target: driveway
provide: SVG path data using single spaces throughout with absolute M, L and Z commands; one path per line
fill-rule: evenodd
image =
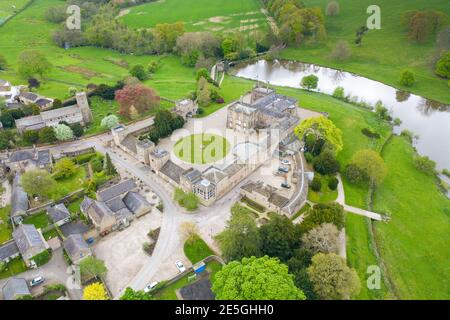
M 162 218 L 162 214 L 155 208 L 152 212 L 132 222 L 130 226 L 122 231 L 116 231 L 103 238 L 93 245 L 93 249 L 96 257 L 104 261 L 108 271 L 105 279 L 108 286 L 113 295 L 118 295 L 139 272 L 145 264 L 150 258 L 143 250 L 143 244 L 146 242 L 153 243 L 154 241 L 147 235 L 149 231 L 160 227 Z

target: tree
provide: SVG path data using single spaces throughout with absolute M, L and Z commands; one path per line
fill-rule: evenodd
M 194 237 L 198 235 L 199 231 L 197 225 L 194 223 L 186 221 L 187 222 L 183 222 L 180 227 L 180 233 L 183 237 L 184 240 L 192 239 Z
M 147 75 L 146 71 L 143 65 L 137 64 L 139 65 L 134 65 L 130 70 L 130 74 L 138 79 L 142 81 L 146 79 Z
M 335 98 L 340 100 L 344 100 L 345 96 L 344 89 L 343 87 L 336 87 L 332 95 Z
M 12 128 L 14 125 L 14 119 L 11 112 L 10 112 L 6 110 L 2 110 L 1 113 L 0 117 L 0 121 L 2 124 L 4 128 Z
M 419 170 L 431 176 L 436 174 L 436 163 L 427 156 L 423 156 L 417 155 L 413 159 L 415 167 Z
M 69 158 L 63 158 L 55 163 L 54 168 L 53 166 L 54 177 L 57 179 L 63 178 L 67 178 L 73 175 L 76 171 L 76 166 L 74 162 Z
M 98 282 L 92 284 L 85 287 L 83 291 L 83 299 L 86 300 L 108 300 L 108 296 L 104 287 L 102 283 Z
M 336 190 L 339 183 L 339 180 L 335 177 L 331 177 L 328 182 L 328 186 L 330 190 Z
M 294 275 L 295 281 L 296 286 L 304 292 L 308 300 L 312 300 L 316 298 L 316 295 L 313 288 L 313 285 L 310 280 L 308 274 L 307 269 L 310 265 L 313 254 L 309 251 L 303 248 L 299 249 L 296 249 L 292 257 L 288 262 L 289 272 Z
M 104 128 L 110 129 L 116 127 L 119 123 L 119 119 L 116 115 L 112 115 L 112 114 L 103 118 L 101 122 L 101 126 Z
M 307 215 L 300 226 L 301 232 L 305 233 L 314 228 L 319 226 L 324 223 L 332 223 L 340 230 L 344 227 L 345 223 L 345 214 L 343 206 L 337 203 L 332 203 L 330 204 L 317 204 L 309 210 Z
M 54 129 L 51 127 L 45 127 L 39 131 L 39 140 L 43 143 L 52 143 L 56 141 L 57 140 Z
M 449 51 L 443 53 L 440 58 L 437 62 L 435 68 L 435 73 L 440 76 L 445 78 L 449 78 L 450 80 L 450 50 L 447 50 Z
M 197 98 L 199 106 L 203 107 L 208 105 L 211 101 L 211 92 L 209 88 L 207 80 L 203 77 L 202 76 L 198 82 L 197 93 Z
M 302 78 L 300 85 L 304 88 L 308 90 L 316 89 L 318 85 L 319 78 L 316 76 L 312 74 Z
M 85 277 L 93 278 L 106 275 L 107 269 L 103 261 L 92 256 L 89 256 L 81 261 L 79 265 L 80 267 L 80 271 L 82 276 L 87 276 Z
M 7 263 L 3 261 L 0 261 L 0 272 L 1 272 L 5 271 L 7 267 Z
M 212 289 L 218 300 L 304 300 L 305 296 L 303 292 L 295 286 L 292 275 L 288 273 L 288 267 L 280 263 L 278 259 L 266 256 L 261 258 L 252 257 L 248 258 L 243 258 L 241 262 L 233 261 L 223 267 L 221 271 L 217 272 L 214 278 Z
M 21 183 L 25 191 L 31 196 L 35 196 L 49 198 L 55 189 L 56 187 L 56 182 L 48 171 L 39 169 L 31 170 L 24 173 L 21 177 Z
M 320 178 L 316 175 L 311 182 L 310 186 L 312 190 L 316 192 L 320 192 L 322 187 L 322 183 Z
M 114 165 L 113 164 L 109 154 L 107 153 L 106 152 L 105 167 L 105 171 L 106 175 L 110 176 L 114 176 L 117 175 L 117 171 Z
M 369 184 L 373 187 L 375 187 L 381 184 L 387 174 L 387 168 L 384 161 L 381 157 L 376 151 L 368 149 L 360 150 L 354 154 L 350 161 L 351 164 L 355 166 L 364 174 L 364 178 L 368 180 Z
M 336 1 L 332 1 L 328 3 L 326 9 L 326 15 L 329 16 L 335 16 L 339 14 L 340 12 L 340 7 L 338 2 Z
M 292 221 L 286 217 L 274 214 L 268 223 L 260 227 L 261 254 L 273 257 L 277 257 L 284 262 L 288 261 L 294 250 L 300 245 L 300 231 L 298 227 L 292 223 Z
M 400 79 L 399 80 L 400 84 L 407 87 L 411 87 L 414 83 L 415 81 L 415 77 L 413 72 L 409 70 L 403 70 L 400 75 Z
M 72 129 L 68 126 L 64 124 L 59 124 L 54 128 L 55 136 L 58 139 L 56 140 L 65 141 L 70 140 L 74 138 L 74 135 Z
M 239 260 L 245 257 L 255 256 L 259 256 L 260 237 L 252 212 L 236 203 L 231 209 L 231 219 L 228 221 L 226 229 L 216 237 L 220 247 L 223 256 L 226 261 Z
M 0 55 L 0 70 L 6 70 L 7 66 L 7 62 L 6 58 L 2 55 Z
M 340 164 L 339 163 L 336 159 L 333 152 L 329 150 L 325 150 L 315 159 L 314 164 L 314 169 L 321 174 L 324 175 L 334 174 L 338 172 L 340 168 Z
M 199 81 L 203 77 L 205 80 L 210 81 L 211 81 L 210 75 L 209 71 L 205 68 L 200 68 L 202 69 L 198 69 L 196 73 L 196 80 Z
M 321 253 L 338 253 L 338 246 L 339 232 L 334 224 L 330 223 L 324 223 L 319 226 L 314 228 L 307 233 L 302 236 L 302 241 L 304 248 L 310 251 L 314 254 Z
M 160 98 L 153 89 L 140 84 L 136 85 L 126 85 L 123 89 L 115 91 L 115 100 L 119 103 L 120 107 L 120 114 L 126 117 L 130 117 L 133 113 L 134 109 L 138 114 L 142 114 L 146 112 L 159 106 L 160 102 Z
M 129 287 L 127 287 L 124 293 L 120 298 L 120 300 L 153 300 L 152 296 L 150 294 L 146 293 L 143 291 L 142 290 L 136 291 Z
M 24 141 L 25 141 L 30 144 L 34 144 L 38 142 L 39 140 L 39 132 L 34 130 L 28 130 L 23 133 L 23 137 Z
M 325 117 L 321 116 L 319 117 L 311 118 L 303 120 L 295 129 L 294 131 L 299 140 L 304 140 L 307 134 L 311 134 L 315 136 L 317 140 L 320 138 L 325 140 L 329 145 L 333 147 L 336 152 L 342 151 L 343 146 L 342 135 L 342 131 L 335 126 L 333 122 Z
M 351 50 L 349 45 L 347 41 L 343 40 L 339 40 L 336 44 L 333 50 L 330 55 L 330 58 L 337 61 L 343 61 L 348 59 L 351 55 Z
M 69 126 L 72 131 L 74 136 L 76 137 L 80 137 L 84 134 L 84 130 L 80 123 L 72 123 L 74 124 L 70 124 Z
M 52 68 L 51 64 L 46 58 L 43 54 L 38 51 L 34 50 L 26 50 L 21 53 L 18 59 L 18 71 L 21 76 L 25 78 L 29 78 L 38 75 L 42 78 L 49 73 Z
M 307 270 L 315 291 L 319 298 L 328 300 L 349 299 L 360 291 L 360 282 L 357 274 L 355 270 L 350 268 L 346 265 L 345 260 L 339 256 L 333 253 L 327 254 L 319 253 L 312 258 L 312 264 Z

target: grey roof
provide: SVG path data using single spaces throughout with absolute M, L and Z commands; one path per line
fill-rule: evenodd
M 135 213 L 140 209 L 143 207 L 147 207 L 147 208 L 151 207 L 150 203 L 139 193 L 135 192 L 130 192 L 124 197 L 123 201 L 128 209 L 134 213 Z
M 227 177 L 227 174 L 223 171 L 213 166 L 211 166 L 211 167 L 204 171 L 203 174 L 204 177 L 213 183 L 217 184 L 225 178 Z
M 170 179 L 178 184 L 180 183 L 180 177 L 181 175 L 185 170 L 181 167 L 177 165 L 170 160 L 169 159 L 159 171 Z
M 7 300 L 15 300 L 17 296 L 31 295 L 26 280 L 22 278 L 10 278 L 6 283 L 2 289 L 4 299 Z
M 50 150 L 48 149 L 44 150 L 42 150 L 38 151 L 38 155 L 37 164 L 40 166 L 45 166 L 51 163 L 51 161 Z
M 114 212 L 103 202 L 96 201 L 91 199 L 87 197 L 86 196 L 83 202 L 82 201 L 81 207 L 86 208 L 84 211 L 85 213 L 88 209 L 92 209 L 92 210 L 89 215 L 90 217 L 95 223 L 100 224 L 104 217 L 107 216 L 114 216 Z
M 10 241 L 6 243 L 5 243 L 0 246 L 0 261 L 7 259 L 11 257 L 19 252 L 19 250 L 15 242 L 16 241 Z
M 51 120 L 60 117 L 62 117 L 77 113 L 81 113 L 81 111 L 77 104 L 72 106 L 70 106 L 51 110 L 43 112 L 40 114 L 43 120 Z
M 186 179 L 192 183 L 196 182 L 201 178 L 202 174 L 199 170 L 192 168 L 191 168 L 187 170 L 183 173 L 183 175 Z
M 120 143 L 128 149 L 135 153 L 137 153 L 137 150 L 136 145 L 137 145 L 139 141 L 138 140 L 135 136 L 131 135 L 127 135 Z
M 210 280 L 208 277 L 204 277 L 180 289 L 180 294 L 184 300 L 215 300 L 215 296 L 211 289 L 212 285 Z
M 81 234 L 72 234 L 65 239 L 67 240 L 64 240 L 63 245 L 66 251 L 71 258 L 78 258 L 80 255 L 80 251 L 81 251 L 85 250 L 90 248 L 89 247 L 85 240 L 83 238 Z
M 34 152 L 27 150 L 20 150 L 12 153 L 9 158 L 9 162 L 14 163 L 12 162 L 16 162 L 34 159 L 35 155 Z
M 70 217 L 70 213 L 69 211 L 64 204 L 61 203 L 47 209 L 47 212 L 50 217 L 54 223 L 61 221 Z
M 138 140 L 137 145 L 141 147 L 142 148 L 150 148 L 154 146 L 155 145 L 151 140 L 147 139 L 142 139 L 144 140 Z
M 64 236 L 68 237 L 69 236 L 75 234 L 82 234 L 90 230 L 89 226 L 81 222 L 70 222 L 61 226 L 60 229 Z
M 281 208 L 288 204 L 289 203 L 289 199 L 279 194 L 275 193 L 274 192 L 268 200 L 269 202 L 278 207 Z
M 53 102 L 51 101 L 53 100 L 50 100 L 46 98 L 40 98 L 42 99 L 38 99 L 35 103 L 39 106 L 41 107 L 46 105 Z
M 136 188 L 137 186 L 133 180 L 129 179 L 127 179 L 117 184 L 97 192 L 97 199 L 104 202 L 108 201 L 116 197 L 124 194 Z
M 150 153 L 152 156 L 159 159 L 160 158 L 162 158 L 168 154 L 168 152 L 166 150 L 157 148 L 153 150 Z
M 20 109 L 24 107 L 25 107 L 25 105 L 21 103 L 17 102 L 13 102 L 9 103 L 6 103 L 6 107 L 11 110 Z
M 251 105 L 258 109 L 262 112 L 271 116 L 276 117 L 283 117 L 283 113 L 284 113 L 286 109 L 292 108 L 297 102 L 297 100 L 293 98 L 274 93 L 272 93 L 258 100 Z
M 46 248 L 41 236 L 34 225 L 28 224 L 20 224 L 13 233 L 13 237 L 22 255 L 30 248 L 33 247 L 37 247 L 45 250 Z
M 231 177 L 238 172 L 244 167 L 245 167 L 245 164 L 242 164 L 234 162 L 222 170 L 230 177 Z
M 29 206 L 28 198 L 27 194 L 22 187 L 20 183 L 20 174 L 17 173 L 15 177 L 13 182 L 11 202 L 12 203 L 11 208 L 11 216 L 14 216 L 23 214 L 28 210 Z
M 126 208 L 126 206 L 124 202 L 121 198 L 122 197 L 116 197 L 106 202 L 106 205 L 114 212 L 116 212 L 122 209 Z
M 10 83 L 6 80 L 0 79 L 0 86 L 4 86 L 5 85 Z
M 38 126 L 45 127 L 45 123 L 41 115 L 37 115 L 33 116 L 30 116 L 15 120 L 16 126 L 17 127 L 33 127 Z
M 24 92 L 19 95 L 19 96 L 27 99 L 32 101 L 36 101 L 36 98 L 37 100 L 39 96 L 38 95 L 31 92 Z
M 94 200 L 86 196 L 85 195 L 84 199 L 80 205 L 80 208 L 83 213 L 87 212 L 88 208 L 93 204 Z

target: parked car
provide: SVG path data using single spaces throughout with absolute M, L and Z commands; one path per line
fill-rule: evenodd
M 291 187 L 288 183 L 283 183 L 282 182 L 281 187 L 288 189 L 292 188 Z
M 34 287 L 38 285 L 43 283 L 45 279 L 43 278 L 45 277 L 39 276 L 34 278 L 30 281 L 30 287 Z
M 289 160 L 285 159 L 284 159 L 280 162 L 284 165 L 291 165 L 291 162 Z
M 279 167 L 278 169 L 280 172 L 287 173 L 289 172 L 289 168 L 285 167 Z
M 158 284 L 158 281 L 155 281 L 151 283 L 144 288 L 144 292 L 147 293 L 148 293 L 154 289 Z
M 184 265 L 181 261 L 176 261 L 175 264 L 180 273 L 182 273 L 186 271 L 186 269 Z

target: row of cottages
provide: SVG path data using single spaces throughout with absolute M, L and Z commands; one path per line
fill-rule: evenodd
M 34 267 L 35 265 L 33 258 L 37 255 L 49 249 L 49 247 L 42 234 L 34 225 L 28 224 L 20 224 L 13 233 L 13 238 L 16 244 L 22 258 L 28 267 Z
M 51 109 L 53 106 L 54 99 L 44 97 L 32 92 L 23 92 L 19 94 L 19 95 L 16 99 L 18 102 L 24 105 L 37 105 L 41 111 L 45 111 Z
M 86 196 L 80 206 L 82 213 L 91 220 L 96 229 L 99 234 L 104 235 L 122 227 L 127 227 L 131 221 L 152 211 L 152 205 L 139 193 L 138 188 L 133 180 L 127 179 L 115 185 L 97 192 L 97 201 Z
M 45 127 L 53 127 L 62 122 L 66 122 L 70 124 L 79 123 L 84 126 L 91 122 L 93 118 L 86 94 L 85 92 L 76 93 L 76 104 L 74 105 L 42 112 L 38 115 L 31 116 L 15 120 L 16 126 L 19 133 L 22 133 L 29 130 L 39 130 Z
M 279 193 L 277 188 L 270 185 L 266 185 L 261 181 L 256 182 L 250 181 L 241 187 L 241 195 L 263 206 L 267 209 L 272 212 L 276 212 L 283 215 L 283 208 L 291 201 Z

